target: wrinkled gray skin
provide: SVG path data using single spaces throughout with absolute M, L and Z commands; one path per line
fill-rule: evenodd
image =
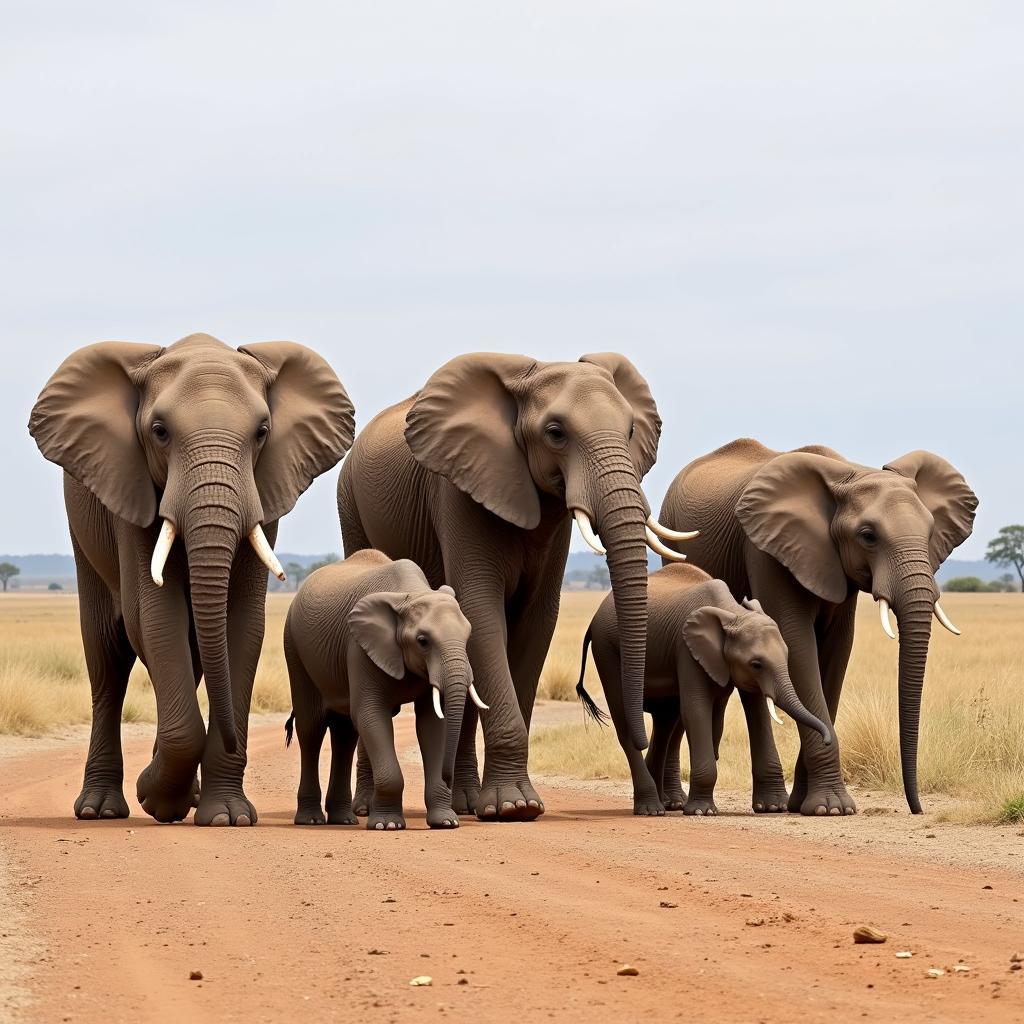
M 358 824 L 352 808 L 351 777 L 353 755 L 358 737 L 372 765 L 374 789 L 366 827 L 374 831 L 405 828 L 402 801 L 404 781 L 396 754 L 392 718 L 402 704 L 414 701 L 417 733 L 423 759 L 428 826 L 435 828 L 457 828 L 459 819 L 451 805 L 451 783 L 471 674 L 466 645 L 472 630 L 448 586 L 432 591 L 421 570 L 409 560 L 392 561 L 379 551 L 365 550 L 314 572 L 303 584 L 288 610 L 284 639 L 302 767 L 295 824 Z M 331 728 L 331 766 L 325 818 L 320 803 L 319 755 L 327 728 Z M 433 687 L 443 695 L 444 721 L 437 717 L 433 702 Z
M 378 414 L 360 434 L 339 478 L 338 504 L 346 553 L 369 547 L 418 563 L 433 586 L 450 584 L 473 628 L 469 651 L 477 687 L 490 709 L 483 722 L 486 756 L 482 786 L 476 764 L 474 709 L 468 708 L 454 783 L 454 806 L 461 814 L 475 811 L 482 820 L 531 820 L 543 813 L 543 804 L 527 774 L 528 732 L 538 681 L 556 621 L 574 509 L 589 515 L 604 544 L 619 619 L 625 706 L 632 744 L 647 747 L 642 708 L 647 579 L 645 522 L 650 510 L 639 483 L 655 460 L 661 422 L 647 384 L 629 361 L 614 352 L 586 356 L 578 362 L 546 363 L 524 356 L 478 352 L 453 359 L 436 372 L 417 395 Z M 355 806 L 366 800 L 371 779 L 361 758 Z
M 750 736 L 753 784 L 752 807 L 757 813 L 785 811 L 788 797 L 765 698 L 769 697 L 784 711 L 831 743 L 830 729 L 804 709 L 796 694 L 788 672 L 788 651 L 775 622 L 763 613 L 756 601 L 740 606 L 724 583 L 689 565 L 671 564 L 650 575 L 644 708 L 653 718 L 653 736 L 646 760 L 628 741 L 623 715 L 616 615 L 613 602 L 607 598 L 598 609 L 585 637 L 578 693 L 595 718 L 600 714 L 583 687 L 588 642 L 592 643 L 594 658 L 614 725 L 632 772 L 635 815 L 663 815 L 666 810 L 680 810 L 689 815 L 716 815 L 714 799 L 718 753 L 727 702 L 734 688 L 739 689 Z M 679 746 L 684 730 L 689 748 L 691 790 L 688 799 L 682 791 L 679 769 Z
M 790 653 L 790 673 L 801 702 L 817 717 L 834 723 L 853 640 L 858 590 L 889 602 L 899 626 L 899 733 L 904 790 L 911 812 L 920 813 L 917 778 L 917 743 L 922 692 L 934 607 L 940 591 L 933 575 L 952 550 L 970 535 L 978 500 L 960 473 L 943 458 L 925 451 L 913 451 L 879 469 L 850 462 L 831 449 L 815 445 L 782 454 L 749 439 L 739 439 L 689 464 L 670 485 L 660 515 L 664 525 L 700 529 L 702 534 L 685 548 L 690 561 L 728 584 L 734 595 L 756 597 L 769 615 L 778 622 Z M 801 726 L 801 748 L 788 809 L 806 814 L 852 814 L 857 809 L 841 777 L 838 742 L 825 746 L 815 731 Z
M 45 457 L 63 466 L 65 498 L 77 570 L 82 634 L 92 691 L 93 723 L 83 788 L 74 806 L 79 819 L 126 817 L 120 732 L 121 710 L 130 671 L 137 657 L 150 671 L 157 705 L 157 741 L 152 761 L 139 777 L 136 794 L 144 810 L 162 823 L 186 818 L 197 796 L 196 771 L 201 762 L 203 783 L 194 820 L 201 825 L 254 825 L 257 813 L 243 791 L 248 715 L 252 685 L 263 637 L 267 570 L 246 537 L 260 523 L 272 545 L 279 520 L 318 474 L 335 465 L 351 444 L 354 427 L 352 405 L 329 365 L 311 350 L 289 342 L 267 342 L 235 349 L 199 333 L 167 347 L 111 341 L 82 348 L 69 356 L 46 385 L 32 412 L 29 428 Z M 164 569 L 162 588 L 151 577 L 151 560 L 162 520 L 174 525 L 178 535 Z M 195 691 L 204 674 L 210 702 L 210 729 L 205 729 Z

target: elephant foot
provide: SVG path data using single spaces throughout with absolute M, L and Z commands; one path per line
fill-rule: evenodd
M 788 808 L 789 795 L 784 785 L 777 783 L 767 783 L 762 785 L 755 785 L 752 795 L 752 808 L 755 813 L 784 813 Z
M 660 799 L 664 807 L 665 811 L 683 811 L 686 801 L 686 795 L 681 789 L 661 794 Z
M 452 789 L 452 806 L 459 816 L 475 816 L 481 791 L 480 781 L 477 775 L 463 779 L 456 777 Z
M 806 816 L 834 816 L 851 815 L 856 813 L 856 806 L 855 802 L 841 782 L 830 784 L 826 783 L 819 786 L 811 786 L 807 794 L 799 806 L 799 812 Z
M 366 830 L 383 831 L 405 830 L 406 826 L 406 821 L 401 811 L 382 811 L 372 810 L 368 816 Z
M 353 800 L 352 807 L 353 814 L 359 817 L 367 817 L 368 815 L 372 800 L 372 785 L 366 788 L 357 787 Z
M 544 804 L 528 779 L 524 778 L 515 782 L 499 783 L 491 783 L 485 782 L 480 791 L 476 806 L 477 817 L 483 821 L 532 821 L 544 813 Z
M 633 812 L 637 817 L 646 818 L 656 818 L 665 817 L 665 805 L 655 797 L 633 797 Z
M 460 823 L 458 815 L 452 807 L 435 807 L 428 809 L 426 817 L 428 826 L 433 829 L 449 829 L 458 828 Z
M 683 814 L 690 816 L 717 816 L 718 810 L 712 798 L 703 798 L 691 796 L 683 808 Z
M 184 785 L 177 784 L 162 777 L 154 761 L 143 770 L 137 781 L 137 798 L 144 811 L 160 823 L 168 823 L 184 820 L 193 809 L 193 779 L 188 779 Z
M 120 786 L 93 784 L 86 782 L 74 806 L 75 817 L 82 820 L 129 818 L 129 809 Z
M 240 790 L 234 793 L 216 795 L 212 794 L 204 794 L 196 811 L 194 819 L 196 825 L 217 827 L 228 826 L 245 827 L 255 825 L 258 819 L 257 812 L 252 804 Z
M 326 823 L 326 819 L 320 806 L 311 802 L 300 802 L 293 820 L 295 825 L 306 826 L 311 826 L 322 825 Z
M 358 825 L 359 821 L 351 806 L 350 805 L 338 807 L 328 806 L 327 811 L 327 823 L 331 825 Z

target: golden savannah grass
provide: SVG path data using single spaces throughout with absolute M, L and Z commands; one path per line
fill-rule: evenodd
M 945 793 L 962 801 L 957 816 L 969 820 L 1024 821 L 1024 709 L 1019 690 L 1019 667 L 1024 661 L 1024 596 L 1009 594 L 947 594 L 942 603 L 964 634 L 957 639 L 936 626 L 929 658 L 922 715 L 919 763 L 921 793 Z M 90 721 L 90 694 L 79 631 L 77 600 L 73 595 L 28 595 L 0 594 L 0 732 L 36 736 L 66 725 Z M 901 791 L 896 708 L 896 667 L 898 646 L 882 634 L 872 602 L 862 598 L 856 640 L 837 725 L 847 778 L 863 787 Z M 585 778 L 628 778 L 625 761 L 612 730 L 582 723 L 578 724 L 541 729 L 531 740 L 531 766 L 536 772 Z M 563 593 L 561 613 L 541 682 L 540 697 L 574 701 L 582 638 L 603 592 Z M 251 708 L 257 713 L 287 713 L 291 704 L 282 646 L 283 621 L 291 595 L 275 594 L 268 596 L 266 637 Z M 721 751 L 720 786 L 742 790 L 749 786 L 749 753 L 739 701 L 731 702 Z M 155 721 L 155 702 L 147 672 L 136 665 L 123 711 L 125 721 Z M 796 752 L 796 730 L 789 722 L 775 733 L 785 766 L 791 768 Z M 587 686 L 596 697 L 602 694 L 592 659 L 588 659 Z

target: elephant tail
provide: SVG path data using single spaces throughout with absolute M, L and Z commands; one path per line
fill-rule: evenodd
M 293 730 L 295 718 L 295 713 L 293 709 L 284 726 L 286 738 L 286 747 L 289 747 L 292 741 L 293 735 Z
M 584 687 L 584 678 L 586 670 L 588 652 L 592 639 L 589 627 L 584 638 L 582 651 L 580 675 L 576 687 L 577 696 L 582 703 L 586 714 L 595 721 L 602 725 L 607 724 L 608 716 L 597 704 Z

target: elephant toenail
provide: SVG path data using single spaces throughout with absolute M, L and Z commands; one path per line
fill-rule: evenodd
M 237 817 L 235 822 L 236 826 L 251 826 L 251 820 L 247 814 L 242 814 Z
M 230 819 L 227 813 L 222 812 L 215 815 L 210 822 L 211 826 L 221 827 L 230 825 Z
M 93 820 L 97 818 L 97 814 L 96 809 L 88 806 L 83 808 L 80 813 L 80 818 L 87 820 Z

